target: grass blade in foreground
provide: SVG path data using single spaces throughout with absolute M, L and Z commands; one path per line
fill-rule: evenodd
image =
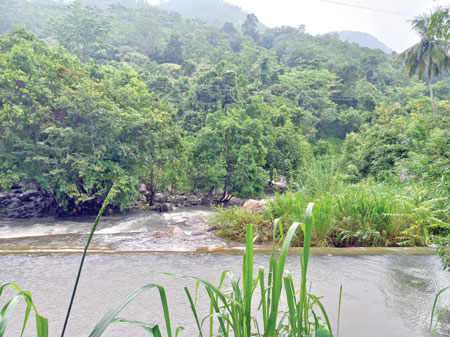
M 7 286 L 11 286 L 15 288 L 18 292 L 12 299 L 7 302 L 0 312 L 0 337 L 3 337 L 8 323 L 10 318 L 14 312 L 15 308 L 19 301 L 23 298 L 27 303 L 27 305 L 21 336 L 24 334 L 25 328 L 27 324 L 31 308 L 35 311 L 37 337 L 48 337 L 48 320 L 45 318 L 39 315 L 32 299 L 30 291 L 23 291 L 14 283 L 5 283 L 0 285 L 0 296 L 2 295 L 3 291 Z
M 161 336 L 158 326 L 136 321 L 117 318 L 116 317 L 132 300 L 142 293 L 153 288 L 157 288 L 159 292 L 164 313 L 165 320 L 166 324 L 167 336 L 172 337 L 169 312 L 166 295 L 163 287 L 155 284 L 148 284 L 138 289 L 131 293 L 126 297 L 119 303 L 114 307 L 109 310 L 95 327 L 89 336 L 90 337 L 100 337 L 104 332 L 109 325 L 114 322 L 126 322 L 141 326 L 151 333 L 156 337 Z
M 437 304 L 437 302 L 439 298 L 443 293 L 449 289 L 450 289 L 450 286 L 449 286 L 440 290 L 436 296 L 434 300 L 432 310 L 429 329 L 430 331 L 431 329 L 432 333 L 433 336 L 437 328 L 443 312 L 450 307 L 450 305 L 441 310 L 437 316 L 435 324 L 433 329 L 433 323 L 435 316 L 435 312 Z
M 67 326 L 70 315 L 71 310 L 77 289 L 78 284 L 81 274 L 85 258 L 91 241 L 99 221 L 106 207 L 112 199 L 116 192 L 114 183 L 105 199 L 99 212 L 91 229 L 91 231 L 83 253 L 75 283 L 71 298 L 67 312 L 61 335 L 63 337 Z

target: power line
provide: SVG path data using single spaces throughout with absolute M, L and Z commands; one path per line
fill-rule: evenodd
M 340 5 L 357 8 L 362 9 L 375 11 L 392 14 L 410 17 L 414 17 L 416 16 L 408 14 L 397 12 L 380 9 L 367 7 L 351 4 L 334 1 L 328 0 L 321 0 L 319 1 L 335 4 Z

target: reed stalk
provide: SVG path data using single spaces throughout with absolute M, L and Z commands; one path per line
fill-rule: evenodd
M 61 333 L 61 337 L 64 337 L 65 332 L 69 319 L 70 315 L 77 289 L 85 259 L 87 252 L 95 231 L 99 221 L 106 207 L 110 202 L 113 198 L 116 193 L 115 185 L 113 184 L 109 191 L 95 220 L 83 252 L 78 271 L 69 305 L 67 310 L 63 328 Z

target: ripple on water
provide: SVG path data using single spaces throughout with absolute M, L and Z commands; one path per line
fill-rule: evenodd
M 436 290 L 448 284 L 448 274 L 440 270 L 439 260 L 434 256 L 387 256 L 312 256 L 310 260 L 309 279 L 312 283 L 312 292 L 322 297 L 334 327 L 336 322 L 339 285 L 343 285 L 343 294 L 340 335 L 347 337 L 375 337 L 424 336 Z M 95 324 L 109 307 L 135 288 L 148 283 L 164 284 L 168 292 L 170 309 L 174 317 L 174 324 L 188 324 L 188 328 L 192 329 L 192 318 L 184 292 L 183 286 L 194 288 L 195 284 L 187 280 L 166 276 L 159 272 L 201 276 L 217 284 L 222 270 L 229 269 L 237 275 L 241 274 L 241 255 L 190 254 L 129 254 L 123 255 L 91 255 L 87 258 L 68 333 L 72 336 L 87 336 Z M 43 256 L 0 256 L 1 273 L 0 282 L 15 280 L 24 288 L 31 290 L 41 312 L 49 316 L 51 324 L 51 335 L 57 335 L 62 325 L 64 309 L 67 305 L 80 256 L 65 255 Z M 159 322 L 164 321 L 154 293 L 150 292 L 134 302 L 122 316 Z M 119 325 L 108 330 L 107 337 L 146 336 L 143 332 Z M 300 278 L 299 260 L 297 256 L 288 256 L 287 266 L 298 286 Z M 450 335 L 447 315 L 437 336 L 443 337 Z M 255 267 L 262 265 L 267 269 L 267 255 L 256 255 Z M 209 308 L 205 301 L 200 304 L 200 312 L 205 315 Z M 200 293 L 200 302 L 204 297 Z M 447 296 L 446 303 L 450 300 Z

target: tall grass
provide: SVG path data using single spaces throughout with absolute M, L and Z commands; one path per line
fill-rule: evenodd
M 305 164 L 297 178 L 300 190 L 309 197 L 313 198 L 318 195 L 339 191 L 343 185 L 342 180 L 337 178 L 339 175 L 339 166 L 336 158 L 332 155 L 324 155 L 317 157 L 313 157 Z
M 320 246 L 328 246 L 330 242 L 328 235 L 332 226 L 333 215 L 335 207 L 335 200 L 333 194 L 327 193 L 315 199 L 314 215 L 313 213 L 314 220 L 313 235 L 314 235 L 315 245 Z
M 265 218 L 263 214 L 255 213 L 250 210 L 239 207 L 230 207 L 226 208 L 220 207 L 216 207 L 217 212 L 214 218 L 214 221 L 210 224 L 220 224 L 220 226 L 217 230 L 217 235 L 231 239 L 237 239 L 245 237 L 246 225 L 252 223 L 258 232 L 265 232 L 265 228 L 270 222 Z
M 298 192 L 294 194 L 290 193 L 286 193 L 281 195 L 277 195 L 274 199 L 268 202 L 269 215 L 280 220 L 284 224 L 290 224 L 294 222 L 299 222 L 303 221 L 305 216 L 304 211 L 308 203 L 308 199 L 303 192 Z
M 347 186 L 343 192 L 335 196 L 336 206 L 333 215 L 335 226 L 335 230 L 342 243 L 346 245 L 374 245 L 378 246 L 383 245 L 389 245 L 406 227 L 402 226 L 402 222 L 394 221 L 405 212 L 403 202 L 391 187 L 384 184 L 379 184 L 370 182 L 351 185 Z
M 438 327 L 440 320 L 441 322 L 442 315 L 446 312 L 447 312 L 450 307 L 450 305 L 448 305 L 443 308 L 435 315 L 436 313 L 437 303 L 441 295 L 445 292 L 450 289 L 450 285 L 440 290 L 435 297 L 433 304 L 432 309 L 429 328 L 432 334 L 432 336 L 434 336 Z
M 289 193 L 278 195 L 272 200 L 268 202 L 264 217 L 258 215 L 258 224 L 257 229 L 262 238 L 272 238 L 267 233 L 271 232 L 270 225 L 274 218 L 279 218 L 282 224 L 304 221 L 304 213 L 298 210 L 304 209 L 308 202 L 314 201 L 315 205 L 312 245 L 319 246 L 421 246 L 431 243 L 446 242 L 450 241 L 443 239 L 450 237 L 450 210 L 449 195 L 442 189 L 431 187 L 421 183 L 403 182 L 395 179 L 389 182 L 377 182 L 370 179 L 356 184 L 340 185 L 333 189 L 313 196 L 302 190 L 295 193 Z M 248 223 L 256 223 L 255 216 L 248 213 L 245 217 L 239 209 L 227 209 L 211 220 L 217 225 L 220 235 L 234 239 L 244 238 L 245 228 Z M 233 222 L 233 227 L 225 225 Z M 235 218 L 236 214 L 241 215 Z
M 241 280 L 231 272 L 226 270 L 222 274 L 217 287 L 205 279 L 193 276 L 179 276 L 196 282 L 196 294 L 200 285 L 204 288 L 208 296 L 210 304 L 210 313 L 204 317 L 199 316 L 194 295 L 185 286 L 185 290 L 196 325 L 200 337 L 206 336 L 265 337 L 283 336 L 304 337 L 308 336 L 327 337 L 332 336 L 331 325 L 325 310 L 318 297 L 311 294 L 307 291 L 307 272 L 309 260 L 309 253 L 314 219 L 312 213 L 313 204 L 309 203 L 303 224 L 293 223 L 283 237 L 281 249 L 278 253 L 276 248 L 277 244 L 276 235 L 280 228 L 278 222 L 274 221 L 272 250 L 269 259 L 269 269 L 267 273 L 261 266 L 254 276 L 254 254 L 253 249 L 254 239 L 253 226 L 248 224 L 246 232 L 246 247 L 243 257 Z M 162 336 L 158 325 L 135 321 L 116 317 L 129 302 L 142 292 L 148 289 L 156 287 L 159 291 L 164 312 L 167 336 L 172 337 L 169 310 L 163 287 L 150 284 L 136 290 L 108 312 L 96 326 L 90 337 L 100 337 L 106 329 L 109 324 L 116 322 L 127 322 L 145 328 L 152 336 Z M 301 274 L 300 288 L 296 290 L 292 276 L 285 269 L 288 250 L 295 235 L 297 228 L 301 228 L 304 238 L 303 254 L 299 247 Z M 279 307 L 284 297 L 288 304 L 286 311 Z M 253 305 L 255 301 L 258 305 L 258 313 L 253 312 Z M 205 333 L 206 325 L 209 325 L 208 333 Z M 228 279 L 229 287 L 225 287 Z

